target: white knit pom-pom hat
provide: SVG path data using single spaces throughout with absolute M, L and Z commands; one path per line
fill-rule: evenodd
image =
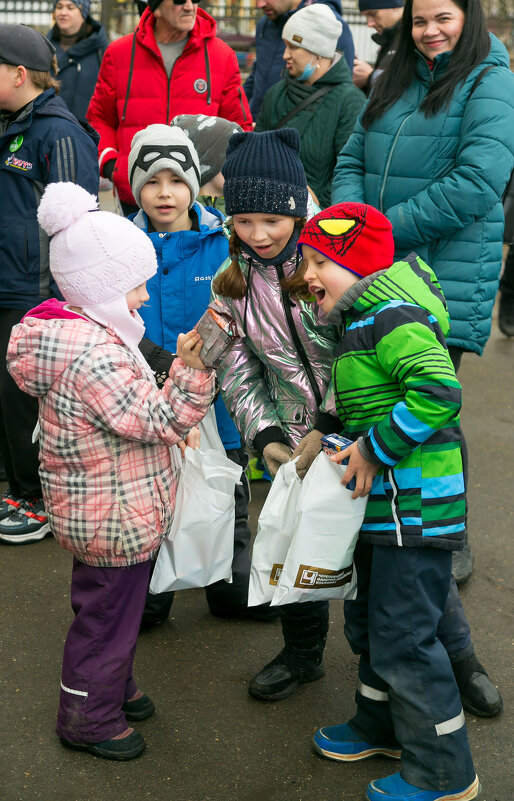
M 68 303 L 82 308 L 106 303 L 121 297 L 150 278 L 157 270 L 157 262 L 154 248 L 148 236 L 128 220 L 111 212 L 99 211 L 96 198 L 77 184 L 60 182 L 47 185 L 38 210 L 38 220 L 42 228 L 52 237 L 50 243 L 50 268 L 62 294 Z

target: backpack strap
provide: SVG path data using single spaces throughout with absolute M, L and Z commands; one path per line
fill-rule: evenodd
M 291 118 L 310 105 L 316 100 L 320 98 L 334 87 L 330 84 L 329 86 L 325 86 L 308 96 L 300 103 L 291 110 L 283 117 L 279 121 L 271 130 L 276 130 L 284 127 Z

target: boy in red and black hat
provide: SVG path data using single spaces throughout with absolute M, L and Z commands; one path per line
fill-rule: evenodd
M 349 448 L 332 457 L 335 462 L 350 457 L 343 484 L 356 477 L 354 496 L 370 496 L 355 555 L 358 577 L 358 599 L 345 603 L 346 634 L 353 651 L 360 655 L 356 713 L 348 723 L 321 728 L 314 735 L 314 747 L 326 757 L 347 763 L 379 754 L 403 760 L 403 772 L 370 782 L 366 796 L 369 801 L 431 801 L 475 798 L 480 791 L 468 743 L 463 710 L 450 660 L 438 634 L 450 587 L 452 551 L 462 548 L 465 525 L 465 489 L 463 481 L 459 421 L 461 390 L 445 342 L 450 324 L 445 300 L 433 271 L 415 253 L 392 265 L 394 247 L 391 224 L 381 212 L 364 204 L 344 203 L 326 209 L 307 222 L 297 242 L 305 267 L 304 278 L 326 321 L 345 324 L 345 334 L 333 368 L 335 402 L 343 434 L 355 441 Z

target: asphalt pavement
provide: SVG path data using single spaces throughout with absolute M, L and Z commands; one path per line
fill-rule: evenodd
M 116 763 L 63 749 L 54 733 L 63 642 L 72 616 L 69 597 L 71 558 L 50 536 L 39 543 L 23 546 L 0 546 L 2 584 L 0 614 L 0 800 L 5 801 L 257 801 L 327 801 L 363 799 L 367 782 L 398 769 L 397 763 L 378 758 L 352 765 L 337 764 L 320 758 L 311 751 L 311 737 L 316 727 L 345 721 L 352 713 L 357 664 L 344 639 L 342 603 L 332 601 L 330 630 L 326 653 L 327 674 L 322 680 L 303 686 L 285 702 L 258 702 L 248 695 L 248 680 L 283 647 L 279 622 L 221 621 L 210 616 L 202 589 L 177 593 L 169 622 L 139 637 L 135 671 L 139 686 L 151 696 L 158 710 L 153 717 L 137 725 L 149 745 L 140 758 L 129 763 Z M 465 394 L 463 420 L 470 450 L 470 539 L 475 557 L 474 577 L 462 588 L 462 597 L 472 629 L 476 651 L 503 695 L 505 710 L 497 719 L 466 717 L 476 768 L 483 787 L 481 801 L 511 801 L 514 797 L 512 645 L 514 629 L 512 568 L 513 560 L 514 435 L 513 416 L 514 380 L 513 361 L 514 343 L 499 335 L 495 321 L 493 335 L 482 358 L 464 356 L 460 375 Z M 251 520 L 254 528 L 269 485 L 260 481 L 252 484 Z

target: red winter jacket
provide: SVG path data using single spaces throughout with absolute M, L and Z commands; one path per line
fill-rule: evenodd
M 135 204 L 128 182 L 128 156 L 134 134 L 149 124 L 168 123 L 178 114 L 203 114 L 222 117 L 241 125 L 244 130 L 252 130 L 252 117 L 241 82 L 237 59 L 234 51 L 216 36 L 216 21 L 207 13 L 198 7 L 195 24 L 182 55 L 175 61 L 169 81 L 154 33 L 155 17 L 147 7 L 134 33 L 122 37 L 109 45 L 103 58 L 96 87 L 87 112 L 87 119 L 100 135 L 99 150 L 100 173 L 103 174 L 103 165 L 113 158 L 117 158 L 113 179 L 121 200 L 130 204 Z

